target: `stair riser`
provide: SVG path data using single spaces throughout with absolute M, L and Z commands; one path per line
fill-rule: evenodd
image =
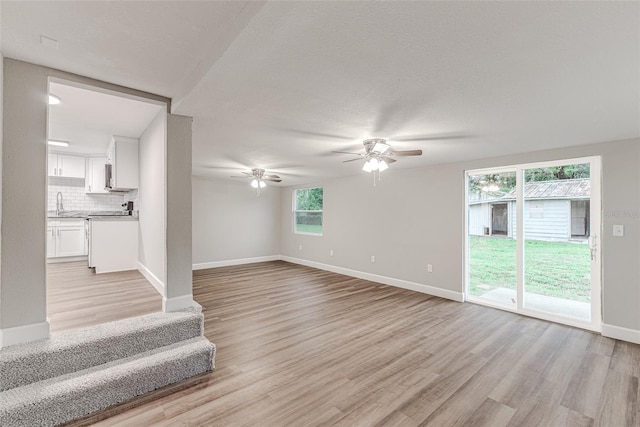
M 7 427 L 32 425 L 45 426 L 52 426 L 68 422 L 165 386 L 211 370 L 215 354 L 215 346 L 206 341 L 183 347 L 189 350 L 179 348 L 148 358 L 143 358 L 127 364 L 111 366 L 107 369 L 100 370 L 85 376 L 57 381 L 49 380 L 47 385 L 39 389 L 39 396 L 34 397 L 31 388 L 17 394 L 19 389 L 8 391 L 14 394 L 12 401 L 4 409 L 0 408 L 0 425 Z
M 6 360 L 0 360 L 0 392 L 14 388 L 107 363 L 202 335 L 202 315 L 193 314 L 171 323 L 166 323 L 139 330 L 128 330 L 120 336 L 110 331 L 104 336 L 89 336 L 85 339 L 81 337 L 70 344 L 61 347 L 54 345 L 39 352 L 22 354 Z

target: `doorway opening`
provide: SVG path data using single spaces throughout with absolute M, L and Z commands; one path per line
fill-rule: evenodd
M 139 200 L 144 197 L 145 189 L 139 185 L 139 165 L 145 161 L 139 158 L 139 139 L 155 121 L 166 120 L 166 105 L 160 102 L 50 77 L 47 123 L 47 260 L 47 314 L 52 332 L 89 326 L 162 310 L 162 297 L 137 268 L 139 261 Z M 117 169 L 118 176 L 107 179 L 107 168 Z M 165 138 L 166 123 L 162 122 L 157 128 L 161 129 L 161 138 Z
M 508 236 L 508 207 L 507 203 L 492 203 L 491 206 L 492 221 L 491 234 L 493 235 L 497 235 Z
M 594 157 L 532 164 L 515 165 L 502 168 L 467 171 L 466 176 L 466 197 L 465 292 L 467 300 L 544 319 L 598 331 L 600 327 L 600 258 L 598 241 L 600 226 L 600 157 Z

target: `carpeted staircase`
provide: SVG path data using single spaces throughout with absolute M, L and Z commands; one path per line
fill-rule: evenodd
M 159 388 L 211 370 L 214 366 L 215 346 L 203 336 L 203 314 L 190 312 L 158 313 L 55 334 L 49 339 L 5 348 L 0 351 L 0 427 L 24 426 L 52 426 L 70 421 Z

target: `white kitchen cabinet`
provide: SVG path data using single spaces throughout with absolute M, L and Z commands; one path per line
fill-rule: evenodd
M 105 189 L 105 165 L 107 162 L 107 156 L 102 156 L 100 157 L 89 157 L 87 160 L 87 174 L 85 184 L 85 189 L 86 193 L 94 194 L 107 193 L 109 192 Z
M 85 219 L 72 219 L 68 220 L 62 219 L 56 220 L 49 220 L 47 231 L 47 258 L 76 257 L 87 255 L 87 234 L 85 230 Z
M 52 176 L 74 178 L 85 178 L 85 156 L 79 156 L 63 154 L 50 153 L 48 156 L 48 175 Z
M 56 249 L 56 241 L 55 239 L 56 227 L 52 226 L 48 226 L 47 231 L 47 258 L 51 258 L 55 257 Z
M 92 218 L 89 222 L 89 242 L 90 246 L 89 251 L 89 267 L 95 267 L 96 274 L 119 271 L 132 270 L 137 268 L 138 255 L 138 221 L 133 219 L 124 219 Z
M 111 165 L 111 179 L 109 184 L 112 190 L 130 190 L 138 188 L 138 139 L 124 137 L 114 136 L 111 141 L 107 151 L 107 163 Z

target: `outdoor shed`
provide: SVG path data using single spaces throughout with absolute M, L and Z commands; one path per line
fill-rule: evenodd
M 529 182 L 525 184 L 524 195 L 525 200 L 524 211 L 525 222 L 524 227 L 526 238 L 533 240 L 558 241 L 583 240 L 589 236 L 589 219 L 590 179 L 575 179 Z M 485 194 L 469 202 L 469 234 L 480 236 L 502 236 L 512 238 L 516 237 L 516 216 L 515 207 L 516 189 L 514 188 L 503 194 L 497 192 Z

